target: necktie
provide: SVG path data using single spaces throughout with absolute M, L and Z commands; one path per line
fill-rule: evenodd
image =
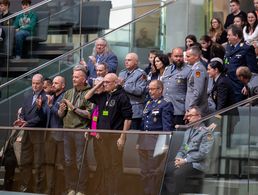
M 35 94 L 33 95 L 32 106 L 34 104 L 37 98 L 37 95 Z

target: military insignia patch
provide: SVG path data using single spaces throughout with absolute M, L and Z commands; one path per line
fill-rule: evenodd
M 196 71 L 195 75 L 198 79 L 201 75 L 201 72 L 200 71 Z

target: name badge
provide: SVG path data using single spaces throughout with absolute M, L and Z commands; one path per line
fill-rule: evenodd
M 189 151 L 189 145 L 188 144 L 184 144 L 184 149 L 185 151 Z
M 108 111 L 104 110 L 102 114 L 104 116 L 108 116 L 109 115 Z
M 95 122 L 97 122 L 98 117 L 96 116 L 94 116 L 92 120 Z

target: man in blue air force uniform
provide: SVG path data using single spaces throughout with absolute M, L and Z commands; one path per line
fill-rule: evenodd
M 162 81 L 164 85 L 164 89 L 163 94 L 164 98 L 168 99 L 173 104 L 174 110 L 174 124 L 184 124 L 184 120 L 183 120 L 185 112 L 185 105 L 187 86 L 187 78 L 192 68 L 184 63 L 183 54 L 183 50 L 180 48 L 175 48 L 174 50 L 173 48 L 171 55 L 172 61 L 172 65 L 168 66 L 165 70 L 163 74 Z
M 163 91 L 163 83 L 158 80 L 153 80 L 149 85 L 149 93 L 152 99 L 148 101 L 143 112 L 143 131 L 169 131 L 173 130 L 173 107 L 172 103 L 164 99 L 162 95 Z M 142 134 L 139 135 L 137 148 L 139 153 L 140 161 L 141 174 L 144 185 L 144 191 L 145 195 L 154 195 L 158 194 L 159 185 L 158 185 L 162 175 L 160 171 L 159 167 L 164 167 L 164 159 L 167 155 L 158 155 L 153 153 L 155 149 L 157 140 L 159 135 L 150 135 Z
M 208 166 L 208 155 L 212 148 L 214 141 L 213 133 L 202 123 L 201 123 L 187 129 L 186 133 L 185 131 L 183 142 L 173 162 L 168 162 L 167 168 L 164 180 L 164 184 L 169 195 L 177 195 L 182 192 L 185 186 L 186 178 L 193 175 L 200 174 L 207 170 Z M 195 122 L 201 119 L 201 110 L 197 107 L 193 107 L 188 110 L 186 114 L 186 118 L 190 123 Z

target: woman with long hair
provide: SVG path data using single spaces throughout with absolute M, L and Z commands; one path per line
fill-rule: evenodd
M 247 14 L 247 23 L 246 25 L 243 29 L 244 40 L 249 44 L 253 44 L 253 42 L 258 40 L 258 28 L 257 24 L 258 24 L 256 12 L 254 11 L 249 11 Z
M 227 42 L 227 33 L 224 29 L 222 22 L 217 18 L 212 18 L 210 23 L 209 36 L 211 37 L 212 41 L 217 43 L 222 44 L 226 42 Z
M 156 79 L 161 80 L 166 67 L 170 64 L 168 56 L 164 54 L 157 54 L 155 58 L 154 59 L 154 67 L 156 71 L 158 78 Z

